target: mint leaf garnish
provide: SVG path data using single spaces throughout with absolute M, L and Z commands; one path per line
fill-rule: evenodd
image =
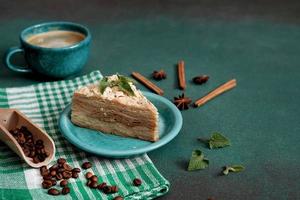
M 223 169 L 223 174 L 226 175 L 230 174 L 228 173 L 231 172 L 237 173 L 242 171 L 246 168 L 244 166 L 240 165 L 233 165 L 231 166 L 226 166 L 224 170 Z
M 130 96 L 134 96 L 134 92 L 131 87 L 129 83 L 133 83 L 136 82 L 132 79 L 121 75 L 117 75 L 118 77 L 118 79 L 116 80 L 108 80 L 108 77 L 104 77 L 100 82 L 99 87 L 101 94 L 103 94 L 106 88 L 109 87 L 118 87 L 119 90 Z
M 118 75 L 119 79 L 119 83 L 118 86 L 120 90 L 127 94 L 131 96 L 134 96 L 134 92 L 131 87 L 129 83 L 130 82 L 132 81 L 129 81 L 130 79 L 126 77 Z
M 192 155 L 190 159 L 188 167 L 188 171 L 199 170 L 201 170 L 207 168 L 209 164 L 209 160 L 205 158 L 203 153 L 199 150 L 194 150 L 192 153 Z
M 108 86 L 109 86 L 108 82 L 108 78 L 107 77 L 103 77 L 100 81 L 99 88 L 102 95 L 103 93 Z
M 230 142 L 226 137 L 221 134 L 216 132 L 217 133 L 213 133 L 211 137 L 208 141 L 209 148 L 211 149 L 218 148 L 222 148 L 228 146 L 230 146 Z

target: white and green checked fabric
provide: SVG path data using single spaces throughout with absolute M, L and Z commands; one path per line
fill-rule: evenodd
M 14 88 L 0 88 L 0 108 L 15 108 L 20 110 L 48 133 L 52 137 L 55 142 L 57 151 L 55 157 L 65 157 L 72 167 L 80 167 L 83 162 L 88 161 L 94 164 L 90 171 L 99 176 L 100 180 L 112 185 L 119 185 L 119 190 L 118 194 L 126 198 L 124 199 L 151 199 L 166 194 L 169 188 L 169 182 L 160 174 L 146 154 L 128 159 L 108 159 L 102 158 L 88 154 L 72 146 L 61 134 L 58 130 L 58 119 L 61 112 L 70 101 L 74 90 L 84 85 L 97 82 L 102 76 L 98 70 L 85 76 L 74 79 L 54 82 L 42 83 L 30 86 Z M 61 199 L 113 199 L 117 194 L 106 195 L 96 189 L 91 189 L 86 186 L 86 182 L 83 172 L 78 179 L 70 179 L 71 194 L 53 197 L 46 194 L 48 191 L 41 188 L 41 182 L 42 178 L 39 174 L 39 169 L 35 169 L 28 167 L 25 163 L 20 160 L 18 156 L 7 147 L 4 143 L 0 142 L 0 199 L 3 200 L 23 199 L 21 200 L 34 199 L 46 199 L 50 198 Z M 133 187 L 132 180 L 137 177 L 141 178 L 144 183 L 139 187 Z

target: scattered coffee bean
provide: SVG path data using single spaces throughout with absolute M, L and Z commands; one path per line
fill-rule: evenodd
M 63 164 L 66 162 L 66 159 L 62 158 L 59 158 L 57 161 L 57 163 L 62 165 Z
M 48 188 L 52 187 L 52 181 L 50 180 L 44 180 L 42 183 L 42 187 L 45 189 L 50 189 Z
M 65 187 L 68 183 L 68 181 L 66 180 L 62 180 L 60 183 L 61 188 L 62 187 Z
M 118 192 L 118 187 L 116 186 L 111 186 L 111 193 L 115 193 Z
M 78 168 L 74 168 L 73 167 L 72 172 L 80 173 L 82 171 Z
M 89 179 L 93 176 L 92 172 L 87 172 L 85 176 L 88 180 Z
M 97 182 L 91 181 L 89 185 L 90 188 L 97 188 L 98 184 Z
M 95 175 L 94 175 L 90 177 L 90 180 L 93 182 L 98 182 L 98 177 Z
M 64 169 L 68 171 L 72 171 L 72 167 L 66 163 L 64 163 L 63 166 Z
M 52 188 L 48 190 L 48 194 L 50 195 L 54 195 L 55 196 L 60 194 L 60 191 L 54 188 Z
M 55 164 L 48 169 L 51 171 L 56 171 L 58 168 L 58 164 Z
M 91 183 L 91 181 L 89 179 L 86 184 L 88 186 L 88 188 Z
M 117 196 L 112 200 L 123 200 L 123 197 L 119 196 Z
M 43 176 L 48 175 L 49 171 L 47 168 L 47 166 L 43 165 L 45 166 L 40 167 L 40 174 Z
M 44 178 L 42 179 L 47 180 L 51 180 L 52 178 L 53 177 L 49 174 L 42 177 Z
M 57 171 L 59 173 L 63 173 L 61 172 L 67 171 L 63 168 L 58 168 Z
M 96 187 L 100 190 L 103 190 L 104 187 L 108 185 L 104 182 L 100 184 Z
M 89 162 L 84 162 L 82 165 L 83 170 L 84 169 L 88 169 L 92 167 L 92 164 Z
M 142 183 L 141 179 L 137 178 L 136 177 L 133 181 L 133 184 L 136 186 L 140 186 Z
M 68 171 L 64 171 L 62 174 L 63 178 L 68 179 L 72 177 L 72 172 Z
M 61 173 L 57 173 L 56 175 L 56 179 L 59 180 L 63 179 L 63 175 Z
M 101 190 L 106 194 L 112 193 L 111 192 L 111 187 L 110 186 L 106 186 Z
M 65 195 L 69 193 L 70 193 L 70 188 L 68 187 L 64 187 L 62 190 L 62 194 Z
M 53 186 L 55 186 L 57 183 L 57 181 L 53 179 L 52 181 L 51 179 L 52 185 Z
M 72 174 L 72 178 L 73 178 L 77 179 L 79 175 L 78 174 L 78 173 L 73 171 Z
M 50 171 L 50 174 L 53 178 L 56 174 L 56 171 L 55 170 L 51 170 L 53 171 Z

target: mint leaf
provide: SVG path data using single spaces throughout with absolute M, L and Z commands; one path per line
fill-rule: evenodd
M 127 94 L 131 96 L 134 96 L 134 92 L 131 87 L 130 85 L 127 77 L 121 76 L 118 75 L 119 79 L 119 83 L 118 86 L 120 90 Z
M 207 168 L 209 164 L 209 160 L 205 158 L 203 153 L 199 150 L 194 150 L 192 153 L 192 155 L 190 159 L 188 167 L 188 171 L 199 170 L 201 170 Z
M 99 88 L 102 95 L 103 93 L 108 86 L 109 86 L 108 79 L 107 77 L 103 77 L 100 81 L 99 86 Z
M 237 173 L 243 171 L 244 171 L 245 167 L 241 165 L 234 165 L 230 166 L 226 166 L 224 170 L 223 169 L 223 174 L 226 175 L 228 175 L 230 171 L 231 172 Z
M 213 133 L 211 137 L 208 141 L 209 148 L 211 149 L 218 148 L 222 148 L 228 146 L 230 146 L 231 145 L 229 140 L 224 136 L 222 134 L 215 132 L 217 133 Z
M 101 94 L 103 94 L 106 88 L 109 87 L 113 88 L 114 87 L 118 87 L 119 90 L 130 96 L 134 96 L 135 95 L 134 92 L 131 87 L 129 83 L 131 82 L 134 83 L 135 81 L 130 78 L 120 75 L 117 74 L 118 78 L 117 80 L 108 80 L 108 77 L 106 77 L 102 78 L 100 82 L 99 87 Z

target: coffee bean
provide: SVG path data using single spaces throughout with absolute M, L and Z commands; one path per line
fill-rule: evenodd
M 51 171 L 56 171 L 58 168 L 58 164 L 55 164 L 48 169 Z
M 66 161 L 67 160 L 63 158 L 59 158 L 57 161 L 58 164 L 64 164 Z
M 51 176 L 55 176 L 56 175 L 56 171 L 52 170 L 50 173 Z
M 89 179 L 86 184 L 88 187 L 91 183 L 91 181 Z
M 29 155 L 30 159 L 31 158 L 35 157 L 36 153 L 35 154 L 35 150 L 32 150 Z
M 119 196 L 117 196 L 112 200 L 123 200 L 123 197 Z
M 34 155 L 33 162 L 35 163 L 39 163 L 40 161 L 37 155 L 35 157 Z
M 65 169 L 63 168 L 58 168 L 57 171 L 57 173 L 61 173 L 65 171 Z
M 42 183 L 42 187 L 45 189 L 49 189 L 52 185 L 52 181 L 50 180 L 44 180 Z
M 87 172 L 85 176 L 88 180 L 89 179 L 93 176 L 92 172 Z
M 78 168 L 74 168 L 73 167 L 72 172 L 80 173 L 82 171 Z
M 69 193 L 70 193 L 70 188 L 68 187 L 64 187 L 62 190 L 62 194 L 65 195 Z
M 62 180 L 60 183 L 61 188 L 62 187 L 65 187 L 68 183 L 68 181 L 66 180 Z
M 111 187 L 110 186 L 106 186 L 101 190 L 106 194 L 112 193 L 111 192 Z
M 118 187 L 116 186 L 111 186 L 111 193 L 115 193 L 118 192 Z
M 97 188 L 98 184 L 99 183 L 95 182 L 91 181 L 89 185 L 90 188 Z
M 133 181 L 133 184 L 136 186 L 140 186 L 142 183 L 141 179 L 137 178 L 136 177 Z
M 72 172 L 68 171 L 64 171 L 63 173 L 62 171 L 62 176 L 66 179 L 68 179 L 72 177 Z
M 63 175 L 61 173 L 57 173 L 56 175 L 56 179 L 59 180 L 63 179 Z
M 104 187 L 108 185 L 104 182 L 100 184 L 96 187 L 100 190 L 103 190 Z
M 82 165 L 83 170 L 84 169 L 88 169 L 92 167 L 92 164 L 89 162 L 84 162 Z
M 39 162 L 43 162 L 45 160 L 45 156 L 43 154 L 39 154 L 37 155 Z
M 51 195 L 52 195 L 56 196 L 60 194 L 60 191 L 54 188 L 52 188 L 48 190 L 48 194 Z
M 53 177 L 49 174 L 46 175 L 42 177 L 44 178 L 42 179 L 47 180 L 51 180 L 52 178 Z
M 78 174 L 78 173 L 73 171 L 72 174 L 72 178 L 77 179 L 79 175 Z
M 72 167 L 66 163 L 64 163 L 63 166 L 64 169 L 68 171 L 72 171 Z
M 57 183 L 57 181 L 53 179 L 50 181 L 52 182 L 52 186 L 55 186 Z
M 40 168 L 40 173 L 43 177 L 44 176 L 49 174 L 49 171 L 45 165 L 41 167 Z
M 90 180 L 94 182 L 98 182 L 98 177 L 95 175 L 94 175 L 90 177 Z
M 36 144 L 39 145 L 43 145 L 43 141 L 39 139 L 39 140 L 36 141 Z
M 25 148 L 24 147 L 23 151 L 26 157 L 29 157 L 31 151 L 29 150 L 31 149 Z

